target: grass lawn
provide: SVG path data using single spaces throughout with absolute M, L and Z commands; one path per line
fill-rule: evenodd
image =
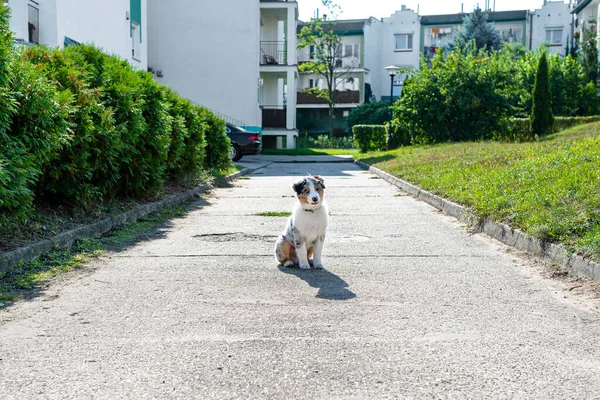
M 356 158 L 443 197 L 468 207 L 480 216 L 487 216 L 527 232 L 537 238 L 565 244 L 568 250 L 600 261 L 600 122 L 576 127 L 548 137 L 533 143 L 499 143 L 495 142 L 461 143 L 406 147 L 386 152 L 359 154 Z
M 304 155 L 351 155 L 356 156 L 359 154 L 358 150 L 352 149 L 320 149 L 300 148 L 295 149 L 268 149 L 262 150 L 261 154 L 268 155 L 297 155 L 295 156 Z

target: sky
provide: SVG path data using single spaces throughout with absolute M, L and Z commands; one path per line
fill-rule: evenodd
M 535 9 L 541 8 L 545 0 L 482 0 L 478 1 L 460 0 L 340 0 L 333 1 L 341 7 L 342 12 L 336 19 L 360 19 L 372 16 L 380 19 L 384 17 L 390 17 L 396 10 L 400 10 L 402 5 L 406 5 L 410 9 L 415 11 L 419 10 L 419 15 L 451 14 L 461 12 L 461 5 L 464 5 L 464 12 L 471 12 L 478 3 L 482 9 L 485 5 L 486 1 L 490 2 L 490 8 L 494 9 L 494 2 L 496 11 Z M 297 0 L 300 14 L 299 18 L 303 21 L 307 21 L 314 16 L 315 9 L 320 8 L 320 16 L 327 9 L 323 6 L 321 0 Z

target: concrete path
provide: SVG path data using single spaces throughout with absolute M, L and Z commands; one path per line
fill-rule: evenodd
M 276 398 L 368 399 L 391 398 L 464 398 L 600 399 L 600 317 L 597 299 L 577 296 L 556 281 L 542 278 L 536 268 L 507 248 L 462 227 L 456 222 L 349 163 L 270 164 L 228 188 L 215 190 L 212 197 L 196 202 L 187 217 L 174 220 L 149 240 L 91 263 L 91 272 L 54 283 L 45 295 L 0 312 L 0 399 L 163 398 Z M 284 225 L 285 218 L 257 216 L 259 212 L 291 210 L 293 202 L 291 182 L 308 172 L 325 176 L 331 216 L 324 254 L 325 271 L 278 268 L 273 255 L 273 244 Z M 245 158 L 246 164 L 265 165 L 264 160 Z

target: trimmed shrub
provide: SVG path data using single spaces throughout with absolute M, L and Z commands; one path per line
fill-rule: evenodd
M 386 126 L 380 125 L 355 125 L 352 130 L 353 132 L 356 147 L 363 153 L 369 151 L 380 151 L 387 150 L 387 135 Z
M 2 214 L 25 217 L 33 204 L 35 185 L 46 167 L 57 155 L 59 151 L 70 139 L 66 117 L 71 110 L 70 105 L 72 98 L 70 91 L 58 91 L 33 64 L 24 59 L 16 58 L 8 66 L 8 88 L 12 95 L 11 104 L 14 100 L 14 108 L 8 128 L 0 136 L 1 161 L 0 184 L 0 209 Z
M 20 56 L 35 64 L 36 68 L 43 73 L 58 87 L 72 94 L 72 110 L 68 116 L 71 138 L 63 147 L 61 152 L 48 164 L 38 186 L 39 194 L 49 199 L 60 196 L 61 202 L 86 206 L 102 199 L 103 193 L 101 182 L 105 179 L 110 180 L 115 176 L 106 173 L 105 163 L 116 164 L 117 155 L 113 154 L 111 150 L 119 145 L 118 139 L 115 134 L 112 112 L 106 112 L 100 97 L 100 91 L 89 87 L 89 75 L 84 58 L 70 47 L 63 51 L 37 46 L 26 48 Z M 119 171 L 115 167 L 114 174 Z
M 207 110 L 179 97 L 176 93 L 156 83 L 148 72 L 137 71 L 127 62 L 89 45 L 71 46 L 61 50 L 38 46 L 15 49 L 8 26 L 8 9 L 0 4 L 0 216 L 0 228 L 7 217 L 26 217 L 36 197 L 58 204 L 85 207 L 108 198 L 153 195 L 162 188 L 167 179 L 193 181 L 207 169 L 222 171 L 230 167 L 229 151 L 230 143 L 226 135 L 224 121 Z
M 330 149 L 355 149 L 354 141 L 352 136 L 337 137 L 331 138 L 326 134 L 316 134 L 316 138 L 314 134 L 301 135 L 297 137 L 296 148 L 307 148 Z
M 226 125 L 224 120 L 216 116 L 206 109 L 202 107 L 198 107 L 200 114 L 205 120 L 207 125 L 206 132 L 206 155 L 205 164 L 207 168 L 222 171 L 231 167 L 231 161 L 229 154 L 231 144 L 226 134 Z
M 529 118 L 514 118 L 509 120 L 507 124 L 508 128 L 507 129 L 508 134 L 507 134 L 497 139 L 519 142 L 532 140 L 531 130 L 530 126 L 531 122 Z M 585 117 L 555 117 L 554 121 L 553 130 L 554 133 L 562 131 L 572 127 L 584 124 L 596 122 L 600 122 L 600 116 L 587 116 Z

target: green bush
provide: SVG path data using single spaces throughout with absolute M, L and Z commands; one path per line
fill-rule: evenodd
M 347 123 L 350 130 L 356 125 L 382 125 L 390 120 L 391 112 L 389 102 L 375 101 L 369 101 L 351 110 L 347 119 Z
M 188 136 L 185 145 L 185 150 L 182 158 L 183 172 L 189 176 L 197 175 L 204 165 L 206 154 L 206 132 L 209 125 L 205 118 L 201 113 L 200 107 L 194 106 L 189 100 L 184 100 L 183 109 L 183 113 L 188 132 Z M 229 143 L 228 137 L 222 138 L 226 147 Z
M 519 92 L 511 89 L 519 86 L 515 83 L 516 75 L 508 53 L 493 52 L 489 54 L 484 50 L 477 51 L 472 44 L 463 49 L 454 51 L 446 59 L 440 51 L 433 59 L 431 67 L 427 67 L 425 60 L 422 60 L 423 69 L 406 80 L 400 100 L 393 106 L 394 116 L 402 126 L 409 130 L 415 143 L 429 143 L 489 139 L 500 129 L 510 115 L 519 98 Z
M 207 124 L 206 133 L 206 153 L 205 164 L 208 169 L 225 170 L 231 167 L 231 161 L 229 154 L 231 144 L 226 134 L 226 128 L 225 121 L 216 116 L 206 109 L 202 107 L 198 107 L 200 115 L 203 117 Z
M 332 149 L 351 149 L 355 148 L 354 143 L 352 136 L 338 137 L 331 138 L 326 134 L 319 134 L 316 138 L 312 136 L 302 135 L 297 138 L 296 147 L 299 148 Z
M 60 196 L 62 202 L 86 206 L 102 198 L 103 192 L 100 184 L 103 179 L 110 179 L 111 175 L 105 173 L 104 163 L 111 160 L 111 150 L 120 143 L 114 132 L 112 113 L 106 112 L 100 98 L 100 91 L 89 87 L 89 76 L 84 59 L 70 47 L 63 51 L 39 46 L 28 47 L 20 56 L 32 63 L 56 86 L 72 94 L 72 110 L 68 116 L 71 138 L 63 147 L 59 154 L 48 164 L 38 186 L 39 195 L 48 198 Z M 116 163 L 116 155 L 112 157 L 112 162 Z
M 531 133 L 530 122 L 530 118 L 513 118 L 507 122 L 507 133 L 496 138 L 500 140 L 519 142 L 529 141 L 533 139 Z M 600 122 L 600 116 L 588 116 L 584 117 L 555 117 L 553 128 L 553 132 L 559 132 L 572 127 L 584 124 L 596 122 Z
M 401 146 L 407 146 L 413 144 L 413 139 L 407 126 L 397 119 L 392 121 L 388 129 L 390 129 L 390 148 L 397 148 Z
M 0 147 L 1 151 L 0 162 L 0 208 L 2 215 L 25 217 L 32 206 L 35 194 L 35 185 L 47 166 L 57 155 L 60 150 L 70 139 L 66 117 L 71 110 L 72 97 L 70 91 L 60 91 L 38 70 L 29 61 L 15 57 L 7 66 L 8 82 L 8 90 L 12 97 L 9 101 L 11 111 L 9 126 L 0 133 Z
M 162 188 L 167 179 L 193 181 L 207 169 L 223 171 L 230 167 L 229 151 L 230 143 L 225 133 L 224 121 L 207 110 L 179 97 L 176 93 L 156 83 L 150 74 L 136 70 L 127 62 L 117 57 L 108 55 L 91 45 L 71 46 L 61 50 L 37 46 L 15 49 L 8 25 L 8 8 L 0 4 L 0 216 L 0 226 L 11 217 L 25 218 L 36 199 L 44 199 L 55 204 L 86 207 L 102 200 L 152 195 Z
M 363 153 L 369 151 L 382 151 L 387 149 L 387 133 L 386 126 L 378 125 L 355 125 L 353 128 L 353 133 L 356 147 Z
M 392 127 L 391 145 L 396 146 L 407 142 L 418 144 L 496 139 L 505 140 L 515 136 L 519 140 L 531 140 L 532 134 L 524 135 L 509 120 L 516 117 L 529 117 L 532 112 L 535 77 L 540 58 L 539 52 L 517 52 L 513 46 L 505 46 L 501 51 L 493 52 L 478 51 L 472 45 L 455 49 L 446 56 L 441 51 L 432 59 L 429 66 L 427 60 L 421 59 L 422 69 L 414 73 L 406 80 L 401 97 L 392 108 L 394 116 L 393 122 L 398 128 Z M 544 97 L 551 99 L 553 115 L 570 116 L 593 115 L 598 113 L 599 98 L 597 89 L 593 83 L 587 81 L 582 59 L 553 55 L 547 59 L 550 92 Z

